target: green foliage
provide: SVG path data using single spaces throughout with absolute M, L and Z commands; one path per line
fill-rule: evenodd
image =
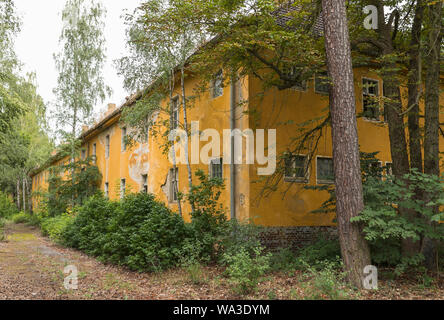
M 280 271 L 287 272 L 295 270 L 299 265 L 297 260 L 296 255 L 291 249 L 287 248 L 282 248 L 282 249 L 272 255 L 270 263 L 271 267 L 270 267 L 272 271 Z
M 133 270 L 142 271 L 160 271 L 177 265 L 179 260 L 182 246 L 188 231 L 181 217 L 171 211 L 162 203 L 155 200 L 154 195 L 140 194 L 129 195 L 120 203 L 110 201 L 101 196 L 96 196 L 87 201 L 84 206 L 78 208 L 79 212 L 72 224 L 68 226 L 63 236 L 65 245 L 79 249 L 91 255 L 100 257 L 103 261 L 126 266 Z
M 5 220 L 4 219 L 0 217 L 0 242 L 4 241 L 6 237 L 5 238 L 4 228 L 5 224 Z
M 81 205 L 90 197 L 100 192 L 100 184 L 102 176 L 97 166 L 92 163 L 92 158 L 88 158 L 82 161 L 78 161 L 57 167 L 53 167 L 48 180 L 48 191 L 41 194 L 43 204 L 49 216 L 54 217 L 67 211 L 68 207 L 73 207 Z M 66 172 L 70 173 L 67 178 L 62 178 L 62 174 Z
M 224 260 L 227 261 L 228 265 L 226 272 L 234 286 L 235 292 L 239 294 L 244 295 L 255 291 L 263 275 L 269 270 L 270 264 L 271 254 L 264 254 L 262 247 L 258 246 L 254 250 L 252 254 L 245 248 L 241 248 L 240 251 L 234 254 L 228 253 L 224 254 Z
M 444 192 L 442 179 L 437 177 L 412 171 L 401 179 L 390 178 L 382 180 L 369 177 L 364 186 L 366 207 L 359 217 L 355 217 L 352 221 L 363 224 L 367 240 L 371 243 L 372 251 L 372 256 L 375 262 L 381 264 L 398 265 L 398 273 L 400 273 L 410 265 L 416 266 L 423 257 L 419 254 L 409 258 L 402 256 L 399 243 L 403 239 L 410 239 L 414 241 L 419 241 L 425 237 L 439 241 L 444 239 L 444 225 L 436 223 L 444 219 L 443 213 L 439 208 L 444 202 Z M 399 214 L 400 209 L 414 211 L 416 214 L 409 216 Z M 418 194 L 427 195 L 426 197 L 418 197 Z
M 338 241 L 325 238 L 321 237 L 312 244 L 305 247 L 299 250 L 297 256 L 297 262 L 296 267 L 304 269 L 308 264 L 312 269 L 321 270 L 325 265 L 325 263 L 330 263 L 337 262 L 339 257 L 341 256 L 340 246 Z
M 17 209 L 15 205 L 11 199 L 8 195 L 0 191 L 0 219 L 3 218 L 7 218 L 16 213 L 17 213 Z
M 74 215 L 71 213 L 65 213 L 61 215 L 51 218 L 44 219 L 41 223 L 41 228 L 43 235 L 48 236 L 53 241 L 57 243 L 63 243 L 63 234 L 67 228 L 74 220 Z
M 16 224 L 21 224 L 28 223 L 30 219 L 30 216 L 27 214 L 23 212 L 22 212 L 12 215 L 10 219 Z
M 326 299 L 333 300 L 340 300 L 345 299 L 349 296 L 346 284 L 346 273 L 341 271 L 338 267 L 341 263 L 339 256 L 337 261 L 325 261 L 320 269 L 315 268 L 308 264 L 304 265 L 307 272 L 305 276 L 308 282 L 305 287 L 307 295 L 304 299 L 315 300 L 322 300 Z
M 191 206 L 195 208 L 193 209 L 191 227 L 193 231 L 195 239 L 201 244 L 202 248 L 201 258 L 205 260 L 215 260 L 215 250 L 221 239 L 227 231 L 227 221 L 226 212 L 219 200 L 224 184 L 223 180 L 217 178 L 211 179 L 202 171 L 198 170 L 196 175 L 200 183 L 192 186 L 189 193 L 186 197 Z

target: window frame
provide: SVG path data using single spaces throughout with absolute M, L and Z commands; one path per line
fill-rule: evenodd
M 104 193 L 106 198 L 109 198 L 109 182 L 105 182 L 104 187 Z
M 122 200 L 125 196 L 126 190 L 126 180 L 125 178 L 121 178 L 120 181 L 120 197 Z
M 333 157 L 325 156 L 316 156 L 316 184 L 319 185 L 330 185 L 335 183 L 334 176 L 332 180 L 327 180 L 319 179 L 319 171 L 318 160 L 321 159 L 328 159 L 332 161 L 333 169 L 333 174 L 334 172 L 334 168 Z
M 364 92 L 369 87 L 364 86 L 364 81 L 370 81 L 377 82 L 377 95 L 374 95 L 368 94 L 366 95 L 376 97 L 380 98 L 381 94 L 380 85 L 381 85 L 380 80 L 372 78 L 366 77 L 361 77 L 361 84 L 362 88 L 361 92 L 362 106 L 362 110 L 363 118 L 365 121 L 374 122 L 378 122 L 378 123 L 382 122 L 381 119 L 381 106 L 379 102 L 378 114 L 377 118 L 370 118 L 366 116 L 365 115 L 365 98 L 366 94 Z
M 111 144 L 110 139 L 110 135 L 108 135 L 110 134 L 106 135 L 105 140 L 105 158 L 108 159 L 110 158 L 110 146 Z
M 209 162 L 209 175 L 211 179 L 218 178 L 223 179 L 224 175 L 223 162 L 223 157 L 219 157 L 215 158 L 211 158 Z M 214 177 L 213 166 L 214 165 L 220 165 L 220 172 L 221 176 L 219 177 Z M 221 161 L 220 162 L 219 164 L 213 162 L 217 160 Z
M 121 152 L 126 152 L 127 148 L 126 138 L 127 134 L 127 127 L 122 127 L 121 130 Z
M 146 194 L 148 194 L 148 174 L 143 174 L 142 177 L 142 189 L 141 191 Z
M 211 95 L 212 99 L 215 99 L 220 97 L 223 96 L 224 92 L 223 69 L 218 70 L 213 76 L 213 78 L 211 88 Z M 216 85 L 220 80 L 220 94 L 216 95 L 216 89 L 217 89 Z
M 290 158 L 302 157 L 306 159 L 304 161 L 305 165 L 304 172 L 305 170 L 305 175 L 304 177 L 292 176 L 287 176 L 286 170 L 287 168 L 287 163 L 285 163 L 284 182 L 308 183 L 310 179 L 310 173 L 311 175 L 309 163 L 310 163 L 309 155 L 299 154 L 290 154 Z M 296 162 L 292 160 L 292 164 L 296 165 Z M 295 167 L 295 165 L 293 169 L 297 169 Z
M 180 112 L 179 114 L 180 107 L 180 103 L 179 96 L 177 95 L 172 98 L 172 102 L 170 108 L 171 108 L 171 112 L 170 116 L 172 128 L 170 129 L 173 130 L 180 128 L 179 127 Z M 176 116 L 176 118 L 174 120 L 173 114 L 177 115 Z M 174 103 L 175 101 L 175 105 Z
M 175 169 L 175 175 L 173 178 L 172 173 L 174 170 L 174 168 L 170 168 L 169 171 L 169 190 L 168 201 L 170 204 L 174 204 L 178 203 L 179 180 L 179 169 L 177 166 Z M 177 189 L 177 193 L 174 187 L 174 181 Z M 173 198 L 176 197 L 176 199 Z
M 321 72 L 315 73 L 314 78 L 314 92 L 317 94 L 323 95 L 327 95 L 327 97 L 330 93 L 330 91 L 328 88 L 326 92 L 317 90 L 317 83 L 318 75 L 323 74 L 325 74 L 328 79 L 328 72 L 326 71 L 323 72 Z M 330 84 L 328 84 L 328 87 L 330 87 Z

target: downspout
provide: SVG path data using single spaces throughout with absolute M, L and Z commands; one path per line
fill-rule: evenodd
M 234 143 L 235 141 L 234 137 L 233 132 L 235 128 L 235 119 L 236 97 L 236 77 L 234 71 L 231 80 L 231 88 L 230 111 L 230 119 L 231 141 L 231 150 L 230 173 L 230 204 L 231 220 L 236 219 L 235 196 L 236 189 L 235 185 L 236 183 L 236 174 L 235 170 L 236 168 L 234 162 L 235 157 L 234 153 L 235 151 L 235 147 Z

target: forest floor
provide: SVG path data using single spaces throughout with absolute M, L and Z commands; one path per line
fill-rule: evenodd
M 95 259 L 74 250 L 64 248 L 54 244 L 48 239 L 41 236 L 39 229 L 23 225 L 7 224 L 5 228 L 6 234 L 6 242 L 0 242 L 0 300 L 128 300 L 168 300 L 185 299 L 189 300 L 266 299 L 305 299 L 314 297 L 309 277 L 298 271 L 290 273 L 277 273 L 267 276 L 259 285 L 257 292 L 250 296 L 239 296 L 233 292 L 233 287 L 223 275 L 223 269 L 216 267 L 204 267 L 198 277 L 200 283 L 193 283 L 188 272 L 182 269 L 177 269 L 157 274 L 135 273 L 119 267 L 102 264 Z M 379 280 L 379 290 L 367 291 L 350 291 L 347 299 L 444 299 L 444 278 L 425 285 L 415 280 L 406 278 L 394 280 Z M 78 269 L 78 290 L 68 290 L 64 289 L 64 268 L 70 264 Z

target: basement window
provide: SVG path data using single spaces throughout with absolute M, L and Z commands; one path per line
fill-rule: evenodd
M 222 158 L 219 158 L 211 160 L 210 165 L 210 176 L 213 180 L 215 178 L 222 179 L 223 179 L 223 160 Z
M 309 179 L 308 157 L 304 155 L 295 155 L 289 154 L 285 160 L 285 173 L 284 180 L 288 182 L 302 182 L 307 183 Z
M 378 100 L 379 94 L 379 81 L 370 79 L 365 79 L 364 77 L 363 82 L 363 116 L 367 119 L 376 121 L 380 121 L 380 113 L 379 98 Z
M 328 157 L 317 157 L 317 183 L 320 184 L 333 184 L 334 182 L 334 174 L 333 159 Z
M 223 95 L 223 74 L 222 69 L 215 74 L 212 86 L 212 94 L 213 98 L 216 98 Z

